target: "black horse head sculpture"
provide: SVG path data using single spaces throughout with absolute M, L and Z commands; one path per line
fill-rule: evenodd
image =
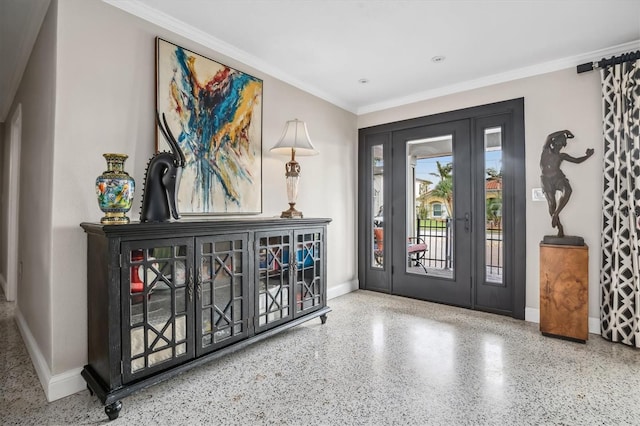
M 177 206 L 177 197 L 182 171 L 186 161 L 184 156 L 168 125 L 164 113 L 162 123 L 157 113 L 157 122 L 162 134 L 170 146 L 172 152 L 161 152 L 154 155 L 150 160 L 146 168 L 140 222 L 165 222 L 170 220 L 171 216 L 175 219 L 181 218 Z

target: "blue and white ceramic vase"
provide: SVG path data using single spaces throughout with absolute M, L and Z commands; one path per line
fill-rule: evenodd
M 125 214 L 131 209 L 133 198 L 135 183 L 133 178 L 128 175 L 124 170 L 124 163 L 128 156 L 124 154 L 106 153 L 103 155 L 107 162 L 107 170 L 100 175 L 96 180 L 96 190 L 99 207 L 106 214 L 100 221 L 104 224 L 125 224 L 129 223 L 129 219 Z

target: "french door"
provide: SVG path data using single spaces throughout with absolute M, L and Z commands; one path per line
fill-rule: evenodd
M 392 137 L 393 153 L 391 161 L 393 170 L 398 171 L 392 178 L 392 196 L 390 201 L 392 210 L 392 243 L 391 264 L 393 275 L 393 293 L 466 307 L 471 306 L 472 227 L 471 178 L 471 164 L 468 119 L 446 123 L 423 126 L 395 132 Z M 436 226 L 421 226 L 424 222 L 417 219 L 416 206 L 422 204 L 413 201 L 422 195 L 427 210 L 431 207 L 431 214 L 424 215 L 424 221 Z M 439 219 L 433 215 L 433 206 L 436 202 L 441 205 Z M 423 245 L 424 251 L 418 254 L 411 249 L 417 244 Z M 431 182 L 422 193 L 417 185 Z M 422 168 L 427 170 L 421 178 L 415 178 Z M 426 165 L 423 159 L 429 159 L 434 168 Z
M 524 164 L 523 103 L 521 99 L 360 130 L 360 198 L 359 202 L 360 280 L 362 288 L 504 314 L 524 319 Z

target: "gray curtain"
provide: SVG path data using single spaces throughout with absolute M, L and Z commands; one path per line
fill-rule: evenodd
M 640 162 L 640 59 L 606 68 L 601 71 L 603 103 L 604 158 L 603 214 L 601 240 L 602 251 L 600 276 L 601 298 L 601 335 L 612 341 L 640 347 Z

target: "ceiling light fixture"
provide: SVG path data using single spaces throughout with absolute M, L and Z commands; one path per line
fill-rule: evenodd
M 445 60 L 445 56 L 439 55 L 438 55 L 431 58 L 431 61 L 435 63 L 443 62 Z
M 362 78 L 357 81 L 361 84 L 365 84 L 369 83 L 369 80 L 366 78 Z

